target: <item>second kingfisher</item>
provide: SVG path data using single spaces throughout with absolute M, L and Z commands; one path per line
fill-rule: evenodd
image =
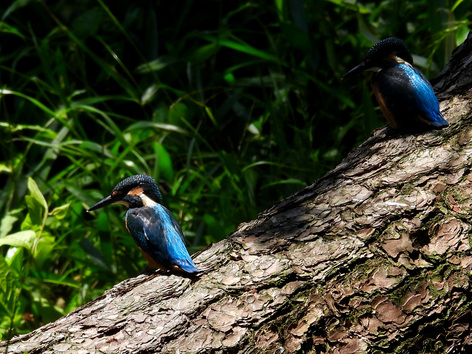
M 397 38 L 392 37 L 379 41 L 370 49 L 362 63 L 350 70 L 344 77 L 366 70 L 376 70 L 372 80 L 372 88 L 381 109 L 388 122 L 393 128 L 406 130 L 439 129 L 446 127 L 448 123 L 442 116 L 439 109 L 439 103 L 428 80 L 422 72 L 413 66 L 413 58 L 403 41 Z
M 110 195 L 89 208 L 88 212 L 113 204 L 122 204 L 128 208 L 125 218 L 126 226 L 133 239 L 151 267 L 190 273 L 195 273 L 199 272 L 192 260 L 186 248 L 182 231 L 176 219 L 168 209 L 161 205 L 162 197 L 157 185 L 152 177 L 145 175 L 137 175 L 126 178 L 115 187 Z

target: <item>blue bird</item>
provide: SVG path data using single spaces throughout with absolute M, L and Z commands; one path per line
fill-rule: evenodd
M 380 41 L 369 50 L 362 63 L 350 70 L 343 78 L 362 71 L 369 70 L 376 71 L 372 80 L 372 86 L 374 94 L 387 121 L 393 128 L 405 130 L 440 129 L 448 126 L 448 122 L 443 118 L 439 110 L 439 103 L 428 80 L 422 72 L 413 66 L 413 58 L 404 42 L 397 38 L 391 37 Z
M 152 177 L 145 175 L 135 175 L 125 179 L 115 186 L 111 194 L 88 209 L 88 212 L 113 204 L 122 204 L 128 208 L 125 218 L 126 227 L 140 250 L 148 262 L 150 267 L 189 273 L 195 273 L 200 272 L 192 260 L 186 248 L 182 230 L 176 219 L 168 209 L 161 205 L 162 197 L 157 185 Z

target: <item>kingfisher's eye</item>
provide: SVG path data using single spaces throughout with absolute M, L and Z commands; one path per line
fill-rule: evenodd
M 111 197 L 118 197 L 122 195 L 122 192 L 117 190 L 115 192 L 114 190 L 111 194 Z

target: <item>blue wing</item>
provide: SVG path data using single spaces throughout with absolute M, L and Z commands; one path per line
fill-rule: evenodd
M 182 270 L 189 273 L 194 273 L 199 271 L 193 262 L 185 246 L 182 230 L 170 211 L 159 204 L 153 207 L 146 207 L 129 209 L 126 215 L 126 225 L 130 233 L 138 246 L 146 257 L 150 257 L 157 265 L 166 269 L 173 269 Z
M 439 110 L 439 103 L 429 82 L 425 76 L 417 69 L 403 63 L 381 71 L 375 76 L 373 83 L 373 88 L 382 110 L 390 123 L 395 127 L 411 128 L 415 125 L 427 125 L 439 128 L 447 126 L 448 122 L 444 120 Z
M 414 98 L 417 106 L 420 112 L 420 116 L 428 123 L 436 127 L 443 127 L 448 125 L 448 123 L 442 116 L 439 110 L 439 103 L 437 98 L 429 81 L 420 70 L 405 64 L 400 64 L 407 75 L 409 76 L 412 87 L 413 85 Z

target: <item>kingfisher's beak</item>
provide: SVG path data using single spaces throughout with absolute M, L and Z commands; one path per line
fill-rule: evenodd
M 353 68 L 345 74 L 342 78 L 343 79 L 349 76 L 353 76 L 352 75 L 369 69 L 370 67 L 366 65 L 364 61 L 363 62 Z
M 110 195 L 108 196 L 97 203 L 88 209 L 87 212 L 89 212 L 107 206 L 116 202 L 116 198 L 112 198 L 112 196 Z

